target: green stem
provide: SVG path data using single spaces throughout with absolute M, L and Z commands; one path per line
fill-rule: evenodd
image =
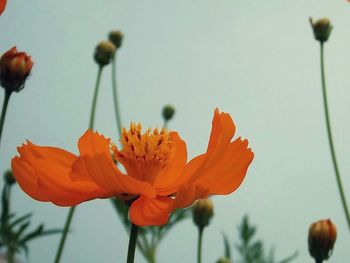
M 204 228 L 202 227 L 197 228 L 199 229 L 198 236 L 198 242 L 197 257 L 197 263 L 201 263 L 202 261 L 202 242 L 203 230 Z
M 92 104 L 90 117 L 89 126 L 90 129 L 93 129 L 94 125 L 95 114 L 97 101 L 98 94 L 100 83 L 102 72 L 103 67 L 101 65 L 98 70 L 98 72 L 95 87 Z
M 64 227 L 64 229 L 61 238 L 60 242 L 56 255 L 54 262 L 55 263 L 60 263 L 60 260 L 63 250 L 67 235 L 70 227 L 74 212 L 76 207 L 71 207 L 69 210 Z
M 331 129 L 330 122 L 328 107 L 327 99 L 326 86 L 325 78 L 324 61 L 324 46 L 322 41 L 320 46 L 321 68 L 322 89 L 323 93 L 323 101 L 324 105 L 325 115 L 327 130 L 328 137 L 331 154 L 334 168 L 336 179 L 340 195 L 343 208 L 347 222 L 349 230 L 350 230 L 350 216 L 345 196 L 343 188 L 339 170 L 338 168 L 336 156 L 333 142 Z
M 15 256 L 14 250 L 13 252 L 10 248 L 9 251 L 8 249 L 6 254 L 7 262 L 8 263 L 14 263 L 14 254 Z
M 5 90 L 5 94 L 2 108 L 0 120 L 0 142 L 1 140 L 1 139 L 3 128 L 4 123 L 8 106 L 9 100 L 12 93 L 12 91 Z
M 122 127 L 122 123 L 119 109 L 119 105 L 118 100 L 117 91 L 116 68 L 116 52 L 115 52 L 112 58 L 112 83 L 113 97 L 115 113 L 116 121 L 117 125 L 117 129 L 119 134 L 120 135 Z
M 69 210 L 65 223 L 63 231 L 59 245 L 58 250 L 57 250 L 54 263 L 59 263 L 61 258 L 65 243 L 67 235 L 69 231 L 72 220 L 75 210 L 76 207 L 71 207 Z M 97 78 L 95 88 L 90 116 L 89 127 L 89 129 L 93 129 L 94 127 L 95 112 L 96 110 L 97 99 L 100 83 L 102 71 L 103 66 L 100 66 L 98 70 Z
M 127 259 L 127 263 L 134 263 L 135 250 L 136 246 L 138 230 L 138 226 L 132 223 L 130 232 L 130 236 L 128 250 Z

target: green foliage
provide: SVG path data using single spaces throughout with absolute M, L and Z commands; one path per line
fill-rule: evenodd
M 4 188 L 3 186 L 1 201 L 2 205 L 0 221 L 0 249 L 5 247 L 9 254 L 13 255 L 18 252 L 23 251 L 28 255 L 28 242 L 34 239 L 48 235 L 55 234 L 63 232 L 58 229 L 44 230 L 44 225 L 40 224 L 37 228 L 31 231 L 27 231 L 30 224 L 30 220 L 32 216 L 32 213 L 29 213 L 22 216 L 17 217 L 15 214 L 10 212 L 10 195 L 12 184 L 5 181 Z
M 250 225 L 249 221 L 248 216 L 244 216 L 240 225 L 238 228 L 239 232 L 239 243 L 235 245 L 235 247 L 238 253 L 238 260 L 233 262 L 244 263 L 289 263 L 297 257 L 298 253 L 296 252 L 282 260 L 276 261 L 275 258 L 273 249 L 270 249 L 268 253 L 267 253 L 262 240 L 255 240 L 255 235 L 257 230 L 255 226 Z M 224 238 L 225 256 L 226 258 L 231 259 L 231 251 L 228 239 L 224 233 L 223 238 Z

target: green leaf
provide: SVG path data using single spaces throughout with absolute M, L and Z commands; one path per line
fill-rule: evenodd
M 11 228 L 24 221 L 28 219 L 32 216 L 32 213 L 27 213 L 29 214 L 26 214 L 23 216 L 16 219 L 9 224 L 9 228 Z
M 224 242 L 224 247 L 225 251 L 224 254 L 225 258 L 230 259 L 231 259 L 231 251 L 229 241 L 227 235 L 224 233 L 222 233 Z

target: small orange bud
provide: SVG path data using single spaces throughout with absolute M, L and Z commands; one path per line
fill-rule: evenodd
M 5 0 L 0 0 L 0 16 L 2 14 L 6 6 L 6 2 L 8 1 Z
M 330 219 L 325 220 L 321 220 L 312 224 L 309 229 L 308 243 L 310 255 L 317 261 L 315 262 L 321 262 L 329 258 L 331 254 L 336 240 L 337 234 L 336 226 L 332 223 Z
M 32 61 L 30 56 L 29 56 L 24 52 L 18 52 L 15 46 L 2 55 L 0 59 L 0 83 L 2 87 L 11 92 L 14 91 L 18 92 L 23 89 L 26 78 L 29 76 L 33 65 L 33 61 Z
M 210 220 L 213 216 L 214 214 L 213 209 L 213 205 L 212 201 L 208 198 L 206 199 L 201 199 L 196 202 L 193 206 L 192 210 L 193 218 L 194 223 L 200 228 L 203 228 L 209 225 Z

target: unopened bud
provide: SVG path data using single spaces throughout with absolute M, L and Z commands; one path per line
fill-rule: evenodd
M 330 219 L 325 220 L 321 220 L 312 224 L 309 229 L 308 243 L 310 255 L 318 262 L 322 262 L 323 260 L 327 260 L 330 256 L 333 250 L 334 245 L 336 240 L 337 234 L 336 226 L 332 223 Z
M 214 214 L 213 209 L 213 204 L 211 200 L 207 198 L 208 199 L 201 199 L 197 201 L 196 202 L 193 206 L 192 210 L 193 220 L 196 225 L 200 228 L 203 228 L 209 225 L 210 221 Z
M 309 18 L 310 23 L 312 27 L 315 39 L 321 42 L 322 43 L 327 41 L 330 35 L 333 28 L 329 19 L 328 18 L 324 18 L 320 19 L 315 22 L 313 22 L 312 18 Z
M 6 90 L 10 92 L 16 91 L 17 92 L 23 89 L 25 81 L 30 74 L 33 64 L 32 58 L 24 52 L 18 52 L 15 46 L 2 55 L 0 59 L 0 83 L 2 87 Z
M 4 174 L 4 179 L 6 184 L 11 186 L 12 185 L 16 183 L 16 181 L 11 170 L 7 170 Z
M 108 65 L 110 62 L 115 51 L 115 47 L 113 43 L 109 41 L 101 41 L 97 46 L 95 49 L 94 58 L 96 62 L 97 63 L 102 67 Z
M 170 105 L 167 105 L 163 107 L 163 109 L 162 114 L 165 121 L 169 121 L 173 117 L 175 113 L 175 109 L 174 107 Z
M 222 257 L 215 262 L 217 263 L 231 263 L 233 262 L 229 259 L 225 257 Z
M 114 30 L 109 33 L 109 41 L 110 41 L 115 45 L 116 49 L 119 49 L 121 47 L 123 38 L 123 34 L 122 32 L 117 30 Z

